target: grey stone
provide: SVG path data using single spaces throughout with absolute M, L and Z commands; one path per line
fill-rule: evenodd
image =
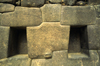
M 96 18 L 96 25 L 99 25 L 100 27 L 100 18 Z
M 96 15 L 99 19 L 100 15 L 100 5 L 94 5 L 96 11 Z
M 17 56 L 13 56 L 9 58 L 3 59 L 0 60 L 0 66 L 30 66 L 31 62 L 31 59 L 27 57 L 29 56 L 27 55 L 15 55 Z
M 42 14 L 40 8 L 34 8 L 20 7 L 16 7 L 14 12 L 7 13 L 3 13 L 1 16 L 1 20 L 2 24 L 0 25 L 7 26 L 15 26 L 13 27 L 22 26 L 36 26 L 41 24 L 42 22 Z
M 8 27 L 0 26 L 0 59 L 5 58 L 9 57 L 8 56 L 8 50 L 9 38 L 10 27 Z
M 53 3 L 57 3 L 66 2 L 68 0 L 48 0 Z
M 100 4 L 100 0 L 88 0 L 88 4 L 91 5 L 95 5 Z
M 45 0 L 21 0 L 21 6 L 40 6 L 44 4 L 45 2 Z
M 32 61 L 32 65 L 30 66 L 40 66 L 38 65 L 43 66 L 74 66 L 72 65 L 77 66 L 81 66 L 81 61 L 83 60 L 69 60 L 67 57 L 68 51 L 67 50 L 64 50 L 60 51 L 55 51 L 54 50 L 52 59 L 33 59 Z
M 45 4 L 42 8 L 41 6 L 42 14 L 43 22 L 60 22 L 60 17 L 61 9 L 61 5 L 59 4 Z
M 6 4 L 0 3 L 0 12 L 10 12 L 14 11 L 15 6 L 10 4 Z
M 77 0 L 67 0 L 67 4 L 70 5 L 74 5 L 76 1 Z
M 44 55 L 48 53 L 49 53 L 49 56 L 52 52 L 53 51 L 65 50 L 68 49 L 69 37 L 70 26 L 62 26 L 61 27 L 60 22 L 43 22 L 40 26 L 34 27 L 27 27 L 27 34 L 28 48 L 28 53 L 30 58 L 41 58 L 39 57 L 44 58 Z
M 89 49 L 92 50 L 96 50 L 100 49 L 100 26 L 96 25 L 89 25 L 88 27 L 87 25 L 88 38 Z
M 96 16 L 95 9 L 93 6 L 62 6 L 61 17 L 61 24 L 64 25 L 88 25 L 95 24 L 96 20 Z
M 97 52 L 97 50 L 89 50 L 90 56 L 90 58 L 86 59 L 82 59 L 82 61 L 83 63 L 82 62 L 83 66 L 97 66 L 99 62 L 99 56 Z

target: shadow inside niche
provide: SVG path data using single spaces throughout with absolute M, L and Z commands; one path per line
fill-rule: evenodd
M 8 57 L 10 57 L 14 55 L 21 54 L 27 54 L 28 53 L 27 46 L 27 42 L 26 31 L 26 27 L 20 27 L 14 28 L 16 27 L 11 27 L 10 30 L 9 42 L 8 51 Z

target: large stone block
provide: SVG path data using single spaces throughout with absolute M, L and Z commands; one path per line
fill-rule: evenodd
M 5 58 L 9 57 L 8 56 L 8 47 L 9 39 L 9 35 L 10 27 L 6 27 L 0 26 L 0 59 Z
M 40 6 L 44 4 L 45 2 L 45 0 L 21 0 L 21 6 Z
M 38 65 L 43 66 L 74 66 L 72 65 L 77 66 L 81 66 L 81 61 L 83 60 L 69 60 L 67 57 L 68 51 L 66 50 L 62 50 L 64 51 L 55 51 L 54 50 L 52 59 L 33 59 L 32 61 L 32 65 L 30 66 L 40 66 Z
M 69 59 L 67 58 L 68 54 L 68 51 L 66 50 L 62 51 L 55 51 L 54 50 L 52 59 L 33 59 L 32 61 L 32 65 L 30 66 L 40 66 L 38 65 L 43 66 L 98 66 L 99 62 L 99 56 L 96 50 L 92 50 L 88 51 L 90 52 L 90 58 L 84 59 L 75 59 L 77 60 Z
M 0 3 L 0 12 L 10 12 L 14 11 L 15 6 L 10 4 L 6 4 Z
M 7 26 L 15 26 L 13 27 L 22 26 L 36 26 L 41 24 L 42 20 L 42 14 L 40 8 L 34 8 L 20 7 L 16 7 L 14 12 L 6 13 L 4 13 L 1 15 L 1 19 L 2 25 Z
M 69 49 L 68 48 L 69 36 L 70 26 L 63 26 L 59 24 L 61 23 L 57 22 L 43 22 L 40 26 L 34 27 L 27 27 L 27 34 L 28 48 L 28 53 L 30 58 L 37 58 L 41 56 L 42 58 L 46 57 L 50 56 L 48 57 L 52 56 L 52 51 L 56 51 Z
M 62 6 L 61 17 L 61 24 L 64 25 L 88 25 L 95 24 L 96 20 L 96 16 L 95 9 L 93 6 Z
M 82 59 L 82 63 L 83 61 L 82 65 L 85 66 L 99 66 L 99 56 L 97 52 L 97 50 L 89 50 L 90 56 L 90 58 L 84 59 Z
M 30 66 L 31 62 L 31 59 L 27 57 L 29 56 L 27 55 L 17 55 L 9 58 L 3 59 L 0 60 L 0 66 Z
M 43 22 L 60 22 L 60 17 L 61 9 L 61 5 L 59 4 L 45 4 L 42 8 L 41 6 L 42 14 Z
M 96 25 L 89 25 L 88 27 L 87 25 L 88 38 L 89 49 L 93 50 L 97 50 L 100 49 L 100 26 Z

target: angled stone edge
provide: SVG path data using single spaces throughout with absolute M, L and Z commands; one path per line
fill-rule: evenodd
M 8 12 L 13 12 L 15 10 L 15 6 L 11 4 L 8 4 L 0 3 L 0 11 L 1 13 Z
M 9 57 L 8 56 L 8 50 L 9 38 L 10 27 L 8 27 L 0 26 L 0 59 L 5 58 Z
M 95 8 L 92 6 L 62 6 L 61 17 L 61 24 L 64 25 L 90 25 L 95 24 L 96 20 L 96 15 Z
M 99 25 L 100 27 L 100 18 L 96 18 L 96 25 Z
M 60 22 L 61 16 L 61 4 L 46 4 L 42 7 L 41 8 L 42 14 L 42 18 L 43 20 L 41 21 L 46 22 Z
M 0 66 L 30 66 L 31 61 L 30 57 L 29 59 L 27 54 L 21 54 L 23 55 L 19 55 L 13 56 L 9 58 L 1 59 L 0 62 Z
M 83 63 L 82 62 L 83 66 L 99 66 L 99 61 L 100 63 L 99 56 L 97 50 L 89 50 L 90 56 L 90 58 L 84 59 L 82 59 L 82 61 Z
M 1 25 L 6 26 L 20 27 L 20 26 L 24 27 L 27 26 L 37 26 L 41 24 L 42 22 L 42 13 L 40 9 L 41 8 L 34 8 L 20 7 L 16 7 L 14 12 L 6 13 L 1 14 Z
M 28 50 L 28 54 L 30 58 L 36 58 L 40 57 L 38 58 L 42 57 L 40 58 L 45 58 L 49 56 L 50 58 L 52 56 L 52 52 L 54 51 L 63 50 L 67 50 L 68 48 L 69 38 L 70 26 L 64 26 L 60 25 L 60 22 L 43 22 L 40 26 L 34 27 L 27 27 L 27 34 L 28 48 L 29 46 Z
M 88 39 L 89 50 L 100 50 L 100 26 L 96 25 L 88 25 L 87 27 Z
M 89 56 L 85 54 L 81 53 L 68 53 L 68 59 L 80 59 L 85 58 L 89 58 Z

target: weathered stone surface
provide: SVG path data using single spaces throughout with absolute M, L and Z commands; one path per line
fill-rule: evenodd
M 52 51 L 56 51 L 57 49 L 57 51 L 61 50 L 65 50 L 68 49 L 69 36 L 69 32 L 70 28 L 69 26 L 61 26 L 59 22 L 43 22 L 40 26 L 34 27 L 27 27 L 27 34 L 28 48 L 28 53 L 30 58 L 36 58 L 40 56 L 44 57 L 43 56 L 43 55 L 48 54 L 52 54 Z
M 0 26 L 1 24 L 2 14 L 0 12 Z
M 97 50 L 91 50 L 89 51 L 90 55 L 90 58 L 86 59 L 82 59 L 82 61 L 83 63 L 82 62 L 83 66 L 98 66 L 99 62 L 99 56 L 97 52 Z
M 70 5 L 71 5 L 75 4 L 76 0 L 67 0 L 67 4 Z
M 96 66 L 99 66 L 100 64 L 100 50 L 98 50 L 99 58 L 99 64 Z
M 22 26 L 36 26 L 41 24 L 42 20 L 42 14 L 40 8 L 34 8 L 20 7 L 16 7 L 14 12 L 6 13 L 4 13 L 1 15 L 1 19 L 2 25 L 7 26 L 15 26 L 13 27 Z
M 21 6 L 39 6 L 44 4 L 45 0 L 21 0 Z
M 59 4 L 45 4 L 42 8 L 41 6 L 42 14 L 43 22 L 59 22 L 60 20 L 61 7 L 61 5 Z
M 0 12 L 10 12 L 14 11 L 15 6 L 10 4 L 6 4 L 0 3 Z
M 28 55 L 17 55 L 9 58 L 3 59 L 0 60 L 0 66 L 30 66 L 31 60 L 29 57 L 28 59 Z
M 66 0 L 49 0 L 50 2 L 55 3 L 67 2 Z
M 30 66 L 39 66 L 37 65 L 44 66 L 74 66 L 72 65 L 77 66 L 81 66 L 81 60 L 69 60 L 67 57 L 67 50 L 63 50 L 65 51 L 55 51 L 54 50 L 52 59 L 36 59 L 34 60 L 33 58 L 32 63 L 32 65 Z
M 100 0 L 88 0 L 88 4 L 93 5 L 95 5 L 100 4 Z
M 100 17 L 100 5 L 94 5 L 96 12 L 96 16 L 99 17 Z
M 96 15 L 95 10 L 93 6 L 62 6 L 61 17 L 61 24 L 64 25 L 88 25 L 95 24 L 96 20 Z
M 93 50 L 97 50 L 100 49 L 100 26 L 96 25 L 89 25 L 88 27 L 87 25 L 88 38 L 89 49 Z
M 96 25 L 99 25 L 100 27 L 100 18 L 96 18 Z
M 14 0 L 0 0 L 0 2 L 10 2 L 10 3 Z
M 9 33 L 10 29 L 11 28 L 7 27 L 0 26 L 0 59 L 5 58 L 9 57 L 8 56 L 8 49 L 9 37 Z
M 99 61 L 99 55 L 98 55 L 96 50 L 90 50 L 90 58 L 86 59 L 76 59 L 78 60 L 69 59 L 67 58 L 68 52 L 69 51 L 65 50 L 63 51 L 55 51 L 54 50 L 52 59 L 36 59 L 34 60 L 33 58 L 32 63 L 32 65 L 30 66 L 40 66 L 38 65 L 43 66 L 74 66 L 72 65 L 77 66 L 97 66 Z M 86 63 L 86 64 L 85 65 L 85 63 Z

